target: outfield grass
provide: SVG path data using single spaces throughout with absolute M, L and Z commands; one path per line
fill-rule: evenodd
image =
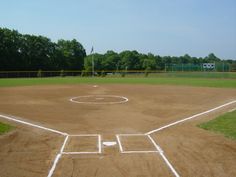
M 146 77 L 148 78 L 142 77 L 135 78 L 129 77 L 123 77 L 125 78 L 119 77 L 114 78 L 112 77 L 103 77 L 105 78 L 99 77 L 53 77 L 51 78 L 29 78 L 7 79 L 0 79 L 0 87 L 26 86 L 37 85 L 43 85 L 66 84 L 146 84 L 169 85 L 173 85 L 196 86 L 207 87 L 230 88 L 236 88 L 236 80 L 234 79 L 213 79 L 207 78 L 209 79 L 203 78 L 189 78 L 167 77 L 162 77 L 158 78 Z
M 234 112 L 230 112 L 218 117 L 215 119 L 205 123 L 199 125 L 199 127 L 204 128 L 202 129 L 209 130 L 215 132 L 224 134 L 225 136 L 236 140 L 236 111 L 232 111 Z
M 5 133 L 11 130 L 12 128 L 12 126 L 5 124 L 0 122 L 0 135 Z

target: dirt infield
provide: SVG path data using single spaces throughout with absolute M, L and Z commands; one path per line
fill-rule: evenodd
M 211 109 L 227 103 L 236 100 L 236 89 L 228 89 L 173 86 L 139 85 L 99 85 L 95 87 L 91 85 L 47 86 L 35 86 L 4 88 L 0 88 L 0 115 L 16 116 L 18 119 L 73 135 L 84 135 L 97 134 L 101 136 L 101 141 L 113 141 L 118 143 L 113 146 L 106 146 L 99 144 L 99 137 L 69 137 L 65 145 L 65 152 L 93 152 L 97 154 L 64 154 L 59 161 L 52 176 L 57 177 L 108 177 L 112 176 L 121 177 L 140 177 L 175 176 L 160 155 L 160 151 L 156 147 L 146 133 L 176 121 Z M 234 103 L 185 122 L 161 131 L 150 133 L 151 137 L 164 152 L 166 156 L 180 176 L 221 176 L 226 177 L 236 176 L 236 171 L 234 167 L 236 163 L 236 142 L 219 135 L 200 129 L 196 125 L 236 107 L 236 103 Z M 0 171 L 1 177 L 18 176 L 16 177 L 47 176 L 56 155 L 60 149 L 63 142 L 63 136 L 12 122 L 17 128 L 10 133 L 0 137 Z M 116 134 L 131 134 L 144 136 L 120 136 L 119 143 Z M 84 102 L 85 104 L 70 102 L 71 98 Z M 127 102 L 116 104 L 108 104 L 123 101 L 122 97 L 128 98 Z M 78 96 L 94 96 L 87 99 L 83 97 L 78 100 Z M 120 96 L 120 98 L 104 97 L 107 95 Z M 94 102 L 107 104 L 90 104 L 86 102 Z M 0 116 L 0 121 L 7 121 Z M 98 152 L 101 147 L 101 153 Z

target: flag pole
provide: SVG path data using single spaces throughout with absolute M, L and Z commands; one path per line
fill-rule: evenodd
M 94 77 L 94 56 L 93 52 L 94 50 L 93 45 L 91 50 L 92 60 L 92 77 Z

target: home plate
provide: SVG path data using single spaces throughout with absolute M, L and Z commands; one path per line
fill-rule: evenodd
M 93 85 L 94 88 L 98 87 L 98 85 Z
M 103 142 L 103 145 L 108 146 L 113 146 L 117 144 L 117 142 Z

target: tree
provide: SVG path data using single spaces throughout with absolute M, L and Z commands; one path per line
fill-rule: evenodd
M 83 69 L 84 59 L 86 55 L 85 49 L 83 47 L 79 42 L 74 39 L 72 41 L 68 40 L 64 40 L 62 39 L 57 42 L 57 49 L 61 55 L 62 57 L 62 61 L 59 63 L 63 64 L 59 67 L 65 67 L 60 69 L 78 70 L 82 70 Z

